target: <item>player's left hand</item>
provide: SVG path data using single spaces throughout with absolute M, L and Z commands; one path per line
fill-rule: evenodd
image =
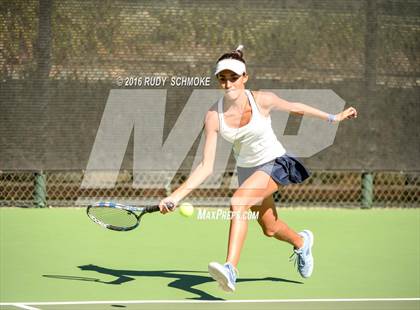
M 357 118 L 357 111 L 354 107 L 350 107 L 340 113 L 335 115 L 335 120 L 339 122 L 340 121 L 344 121 L 342 120 L 348 119 Z

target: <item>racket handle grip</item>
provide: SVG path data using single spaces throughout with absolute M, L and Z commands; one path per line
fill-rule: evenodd
M 160 209 L 158 205 L 154 205 L 156 206 L 150 206 L 145 208 L 145 212 L 147 213 L 151 213 L 155 212 L 160 211 Z
M 148 213 L 150 213 L 160 211 L 160 209 L 158 205 L 154 206 L 146 207 L 145 211 Z M 166 206 L 170 209 L 172 210 L 174 208 L 174 204 L 170 202 L 166 203 Z

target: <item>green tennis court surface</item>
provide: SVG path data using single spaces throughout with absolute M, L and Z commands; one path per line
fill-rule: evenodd
M 288 259 L 292 249 L 287 245 L 264 236 L 256 222 L 251 222 L 239 269 L 240 273 L 235 294 L 223 293 L 207 274 L 207 263 L 214 260 L 224 261 L 229 223 L 223 220 L 200 221 L 194 218 L 185 218 L 176 213 L 164 216 L 154 214 L 145 216 L 140 228 L 130 232 L 112 232 L 95 225 L 86 217 L 84 209 L 19 209 L 1 208 L 0 213 L 0 295 L 1 309 L 126 309 L 361 309 L 420 309 L 420 210 L 330 210 L 326 209 L 308 210 L 303 209 L 279 210 L 279 214 L 296 230 L 310 228 L 315 234 L 315 269 L 311 279 L 301 279 Z M 414 300 L 398 300 L 398 298 L 418 298 Z
M 248 309 L 250 310 L 261 309 L 280 310 L 284 309 L 299 310 L 297 309 L 326 310 L 342 309 L 355 310 L 368 309 L 395 310 L 418 309 L 420 304 L 420 300 L 397 300 L 374 299 L 370 300 L 307 300 L 303 301 L 293 300 L 270 300 L 248 301 L 244 300 L 228 301 L 207 301 L 187 302 L 170 301 L 160 302 L 156 301 L 150 302 L 133 301 L 127 302 L 128 301 L 101 302 L 96 304 L 79 302 L 75 304 L 64 303 L 58 304 L 32 304 L 29 306 L 26 304 L 20 304 L 0 309 L 15 309 L 19 308 L 28 309 L 65 309 L 69 310 L 88 309 L 92 310 L 107 309 L 148 309 L 153 310 L 170 309 L 191 310 L 202 309 L 206 310 L 215 309 L 238 310 Z

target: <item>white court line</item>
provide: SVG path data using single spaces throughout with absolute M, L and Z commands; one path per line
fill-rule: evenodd
M 158 303 L 166 304 L 175 303 L 173 304 L 214 303 L 293 303 L 328 302 L 372 302 L 387 301 L 391 302 L 402 301 L 420 301 L 420 297 L 416 297 L 414 298 L 353 298 L 331 299 L 284 299 L 250 300 L 125 300 L 103 301 L 85 301 L 63 302 L 18 302 L 0 303 L 0 305 L 7 306 L 23 306 L 34 305 L 38 306 L 49 305 L 72 305 L 95 304 L 160 304 Z M 27 310 L 31 308 L 23 308 Z M 32 308 L 33 310 L 37 310 L 36 308 Z
M 32 307 L 25 304 L 18 303 L 14 303 L 16 304 L 13 304 L 13 306 L 23 309 L 30 310 L 41 310 L 38 308 Z

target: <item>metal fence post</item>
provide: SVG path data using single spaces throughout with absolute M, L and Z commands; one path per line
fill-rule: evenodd
M 46 181 L 45 176 L 42 171 L 40 172 L 36 172 L 35 174 L 34 199 L 34 206 L 39 208 L 43 208 L 47 206 L 46 195 Z
M 360 206 L 364 209 L 369 209 L 372 207 L 373 197 L 373 177 L 372 173 L 368 172 L 366 172 L 362 174 L 362 206 Z

